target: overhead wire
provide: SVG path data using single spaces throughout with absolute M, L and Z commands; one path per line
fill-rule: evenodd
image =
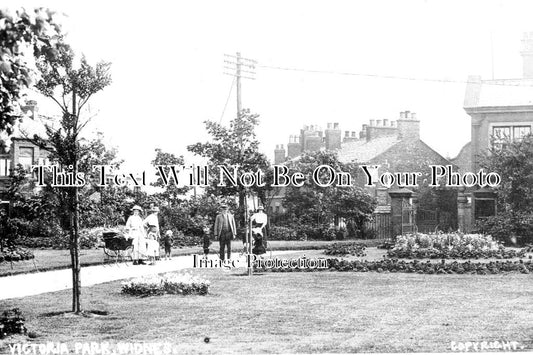
M 221 123 L 225 113 L 227 106 L 229 102 L 229 100 L 231 96 L 232 91 L 235 84 L 235 77 L 233 77 L 233 78 L 228 95 L 227 99 L 225 104 L 221 115 L 219 120 L 219 124 Z
M 525 84 L 519 79 L 500 79 L 480 81 L 459 80 L 451 79 L 427 78 L 421 78 L 405 76 L 388 75 L 378 74 L 370 74 L 328 70 L 308 69 L 292 67 L 288 67 L 256 64 L 256 67 L 261 68 L 275 70 L 319 74 L 325 74 L 349 76 L 356 76 L 373 78 L 418 81 L 428 82 L 447 83 L 470 84 L 497 85 L 495 86 L 512 86 L 533 87 L 533 84 Z

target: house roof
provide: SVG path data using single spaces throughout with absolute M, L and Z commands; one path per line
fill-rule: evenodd
M 478 108 L 501 107 L 533 106 L 533 79 L 512 79 L 490 80 L 483 80 L 478 76 L 469 76 L 466 89 L 464 105 L 466 111 Z
M 362 163 L 370 161 L 371 159 L 388 150 L 400 141 L 396 136 L 388 136 L 374 139 L 369 141 L 363 140 L 344 143 L 339 151 L 339 160 L 344 163 L 351 162 L 358 162 Z
M 457 155 L 457 156 L 451 159 L 450 161 L 459 168 L 460 171 L 466 172 L 471 170 L 472 160 L 471 162 L 472 152 L 472 147 L 471 142 L 467 142 L 463 147 Z

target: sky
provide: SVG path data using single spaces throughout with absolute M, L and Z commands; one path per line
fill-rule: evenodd
M 203 121 L 210 120 L 226 124 L 236 116 L 236 95 L 232 77 L 224 74 L 224 55 L 240 52 L 243 56 L 257 61 L 255 80 L 242 80 L 242 106 L 261 116 L 257 134 L 261 144 L 260 149 L 272 159 L 275 145 L 287 143 L 290 135 L 297 134 L 303 125 L 318 125 L 326 128 L 327 122 L 338 122 L 342 131 L 360 131 L 362 125 L 372 119 L 398 119 L 400 111 L 416 112 L 421 124 L 421 139 L 445 157 L 454 157 L 470 139 L 470 119 L 462 107 L 468 75 L 480 75 L 485 79 L 522 77 L 520 50 L 522 34 L 533 30 L 533 2 L 522 1 L 186 1 L 113 1 L 6 1 L 4 6 L 25 7 L 45 6 L 66 14 L 65 26 L 69 41 L 92 62 L 103 60 L 112 62 L 112 84 L 90 102 L 91 115 L 95 115 L 87 131 L 103 131 L 108 143 L 117 147 L 126 167 L 143 170 L 149 168 L 156 148 L 185 157 L 189 163 L 195 160 L 186 150 L 187 145 L 208 140 Z

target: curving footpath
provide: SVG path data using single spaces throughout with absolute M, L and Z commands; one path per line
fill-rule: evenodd
M 175 257 L 171 260 L 160 260 L 154 265 L 134 265 L 130 262 L 124 263 L 105 264 L 94 266 L 82 267 L 81 272 L 81 277 L 82 287 L 86 287 L 107 282 L 153 274 L 168 272 L 191 268 L 193 267 L 193 255 Z M 0 278 L 0 300 L 30 296 L 44 293 L 64 290 L 72 288 L 72 273 L 70 269 L 57 270 L 8 276 Z M 271 253 L 273 256 L 299 252 L 293 250 L 291 251 L 280 251 Z M 218 260 L 217 255 L 210 255 L 210 260 Z M 240 258 L 244 261 L 244 256 Z

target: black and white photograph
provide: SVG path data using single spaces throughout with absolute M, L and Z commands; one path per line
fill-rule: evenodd
M 0 354 L 19 355 L 79 354 L 88 355 L 434 353 L 533 353 L 533 2 L 527 1 L 479 0 L 415 0 L 131 1 L 3 0 L 0 4 Z

